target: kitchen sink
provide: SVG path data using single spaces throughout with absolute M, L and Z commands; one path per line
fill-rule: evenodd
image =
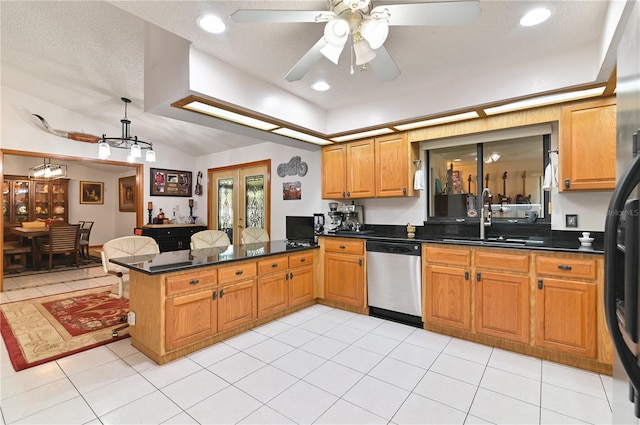
M 501 246 L 505 247 L 514 246 L 543 246 L 545 242 L 540 239 L 534 239 L 526 237 L 505 237 L 500 236 L 496 237 L 489 237 L 483 240 L 476 238 L 463 239 L 449 238 L 444 238 L 441 242 L 447 243 L 467 245 L 494 246 Z

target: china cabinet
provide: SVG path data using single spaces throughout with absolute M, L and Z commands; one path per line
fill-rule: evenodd
M 68 193 L 69 179 L 36 180 L 23 176 L 5 175 L 3 183 L 3 213 L 5 226 L 19 226 L 22 222 L 38 220 L 53 220 L 68 223 Z

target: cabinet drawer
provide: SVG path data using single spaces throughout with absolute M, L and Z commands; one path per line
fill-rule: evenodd
M 176 276 L 171 276 L 166 278 L 166 291 L 168 295 L 194 290 L 199 290 L 207 287 L 211 287 L 217 284 L 217 270 L 212 270 L 200 273 L 192 273 Z
M 426 261 L 434 263 L 457 265 L 469 266 L 471 258 L 471 249 L 455 249 L 436 247 L 432 246 L 426 248 Z
M 258 261 L 257 265 L 258 269 L 258 274 L 261 275 L 267 274 L 278 271 L 286 270 L 288 267 L 288 257 L 284 256 L 278 257 L 271 257 L 264 260 Z
M 293 268 L 305 265 L 313 265 L 313 252 L 309 251 L 297 254 L 293 254 L 289 255 L 289 268 Z
M 569 277 L 595 280 L 597 276 L 597 262 L 595 259 L 591 260 L 553 257 L 549 256 L 536 256 L 536 273 L 562 277 Z
M 505 271 L 525 272 L 525 273 L 529 271 L 529 254 L 521 254 L 497 252 L 492 252 L 481 250 L 477 250 L 475 253 L 475 263 L 476 267 L 484 268 L 497 269 Z
M 218 268 L 219 282 L 221 284 L 241 279 L 247 279 L 256 276 L 256 265 L 255 261 L 250 263 L 245 263 L 228 266 Z
M 327 238 L 325 241 L 325 251 L 351 254 L 362 255 L 364 252 L 364 241 L 360 240 L 351 240 L 339 239 Z

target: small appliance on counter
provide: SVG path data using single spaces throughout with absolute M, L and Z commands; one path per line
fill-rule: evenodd
M 338 202 L 330 202 L 329 205 L 330 210 L 328 214 L 331 222 L 327 227 L 327 231 L 332 233 L 341 232 L 365 232 L 363 229 L 365 223 L 364 220 L 364 206 L 360 205 L 355 205 L 355 203 L 338 205 Z

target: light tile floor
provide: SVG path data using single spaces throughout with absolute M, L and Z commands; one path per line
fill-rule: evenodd
M 320 305 L 315 305 L 159 367 L 131 346 L 129 338 L 16 373 L 11 367 L 4 342 L 0 348 L 0 405 L 2 423 L 117 424 L 235 424 L 487 424 L 554 424 L 611 423 L 611 377 L 601 375 L 461 340 L 371 317 L 364 316 Z M 96 268 L 75 271 L 62 276 L 46 276 L 49 285 L 34 279 L 30 288 L 3 292 L 1 302 L 6 302 L 112 283 L 112 279 Z

